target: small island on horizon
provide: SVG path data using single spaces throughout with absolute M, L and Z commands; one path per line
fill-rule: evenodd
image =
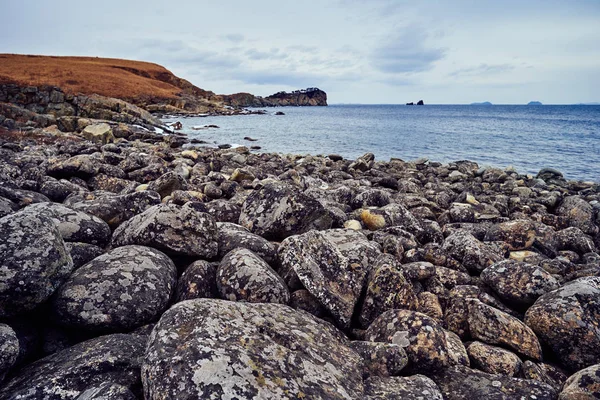
M 530 101 L 530 102 L 526 104 L 528 105 L 544 105 L 541 102 L 537 101 Z

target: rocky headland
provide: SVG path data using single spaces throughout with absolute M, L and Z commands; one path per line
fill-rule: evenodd
M 298 90 L 291 92 L 282 91 L 266 97 L 255 96 L 248 93 L 239 93 L 231 95 L 222 95 L 222 97 L 228 105 L 236 107 L 273 107 L 296 106 L 327 106 L 327 94 L 323 91 L 317 88 L 308 88 L 306 89 Z
M 0 399 L 474 399 L 591 399 L 600 396 L 600 236 L 599 231 L 600 187 L 594 183 L 566 181 L 558 170 L 544 169 L 535 178 L 510 169 L 480 168 L 475 162 L 377 161 L 370 153 L 351 161 L 339 156 L 256 154 L 243 147 L 225 150 L 186 146 L 181 135 L 160 135 L 143 126 L 153 124 L 151 117 L 120 106 L 106 110 L 127 122 L 99 121 L 81 111 L 86 101 L 38 89 L 30 95 L 49 99 L 47 107 L 73 107 L 80 115 L 57 118 L 20 131 L 0 130 Z M 30 111 L 44 116 L 47 109 Z

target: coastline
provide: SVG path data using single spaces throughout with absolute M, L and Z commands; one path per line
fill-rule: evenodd
M 283 384 L 285 389 L 317 397 L 343 390 L 356 400 L 372 393 L 420 393 L 426 389 L 438 397 L 456 390 L 497 390 L 498 385 L 517 394 L 537 393 L 543 398 L 556 398 L 568 376 L 594 364 L 600 356 L 597 340 L 573 329 L 569 312 L 577 312 L 585 332 L 593 329 L 586 304 L 594 308 L 594 298 L 577 297 L 584 305 L 561 293 L 600 293 L 599 184 L 563 180 L 561 172 L 545 168 L 536 177 L 496 168 L 483 169 L 469 160 L 445 164 L 429 161 L 376 160 L 370 152 L 352 161 L 335 155 L 321 156 L 252 153 L 248 148 L 212 149 L 185 145 L 182 135 L 143 134 L 133 126 L 90 136 L 38 129 L 27 132 L 0 132 L 0 232 L 12 246 L 0 246 L 2 267 L 12 272 L 0 277 L 0 326 L 15 346 L 0 398 L 28 392 L 109 390 L 88 381 L 95 374 L 83 365 L 102 365 L 116 361 L 109 382 L 139 398 L 170 393 L 210 392 L 211 376 L 191 380 L 194 366 L 219 361 L 227 372 L 252 368 L 268 382 L 294 381 L 302 390 Z M 30 283 L 46 290 L 44 296 L 31 296 L 19 289 L 19 280 Z M 299 344 L 305 349 L 282 358 L 267 351 L 277 344 L 285 354 Z M 246 378 L 247 397 L 254 390 L 266 390 L 259 379 Z M 162 363 L 182 363 L 173 376 L 163 373 Z M 330 377 L 327 384 L 313 385 L 313 374 Z M 310 372 L 292 361 L 294 356 L 314 366 Z M 40 346 L 25 346 L 25 335 L 34 335 Z M 566 302 L 580 308 L 565 310 L 555 307 Z M 18 269 L 23 263 L 40 268 Z M 201 357 L 194 346 L 205 346 Z M 227 375 L 219 383 L 227 390 Z M 148 295 L 135 289 L 146 286 Z

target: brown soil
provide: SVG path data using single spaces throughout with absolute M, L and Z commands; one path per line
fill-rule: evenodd
M 0 83 L 15 83 L 26 86 L 34 86 L 47 85 L 57 86 L 69 93 L 95 94 L 127 100 L 158 99 L 172 99 L 178 97 L 183 92 L 210 99 L 215 94 L 196 87 L 187 81 L 177 77 L 164 67 L 153 63 L 116 59 L 88 57 L 68 57 L 0 54 Z

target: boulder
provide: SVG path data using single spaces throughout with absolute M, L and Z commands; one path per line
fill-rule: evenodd
M 488 285 L 497 293 L 500 298 L 508 304 L 520 306 L 528 306 L 534 303 L 538 297 L 559 287 L 559 282 L 549 273 L 537 266 L 513 260 L 504 260 L 494 264 L 482 271 L 480 276 L 482 281 Z
M 115 137 L 113 135 L 112 129 L 109 124 L 105 123 L 100 123 L 86 126 L 82 131 L 81 134 L 84 138 L 94 143 L 98 143 L 103 144 L 111 143 L 115 141 Z
M 396 344 L 361 341 L 352 341 L 349 346 L 362 357 L 364 364 L 363 374 L 365 378 L 372 375 L 384 377 L 395 376 L 399 375 L 402 369 L 407 365 L 408 361 L 406 353 L 402 347 Z
M 16 315 L 23 312 L 32 310 L 40 304 L 46 301 L 63 282 L 67 279 L 73 268 L 73 262 L 65 246 L 64 241 L 56 224 L 47 216 L 25 210 L 0 218 L 0 287 L 0 318 Z
M 245 228 L 236 224 L 224 222 L 217 222 L 218 232 L 218 239 L 219 257 L 222 258 L 229 252 L 234 249 L 240 247 L 250 250 L 269 264 L 274 265 L 277 259 L 277 247 L 272 243 L 258 235 L 251 233 Z
M 574 371 L 593 365 L 600 359 L 600 328 L 598 324 L 598 317 L 600 313 L 600 277 L 583 277 L 568 283 L 563 286 L 540 297 L 528 310 L 525 316 L 525 323 L 538 335 L 542 342 L 548 345 L 566 369 Z
M 368 271 L 368 256 L 363 257 L 362 262 L 351 262 L 327 235 L 318 231 L 310 231 L 304 234 L 292 236 L 282 242 L 279 249 L 279 259 L 281 266 L 281 274 L 289 287 L 295 287 L 294 280 L 298 280 L 330 313 L 339 326 L 345 328 L 349 327 L 355 306 L 360 296 Z M 350 232 L 361 235 L 353 231 L 346 231 Z
M 290 296 L 287 286 L 283 280 L 265 261 L 249 250 L 244 248 L 236 248 L 228 253 L 222 260 L 219 265 L 217 272 L 217 284 L 221 298 L 232 301 L 244 301 L 258 303 L 278 303 L 287 304 L 289 300 Z
M 406 310 L 389 310 L 380 315 L 367 329 L 366 338 L 371 341 L 393 343 L 402 346 L 408 355 L 409 363 L 407 367 L 408 371 L 427 373 L 449 366 L 450 362 L 448 346 L 444 330 L 440 324 L 428 316 L 417 312 Z
M 64 244 L 66 249 L 69 253 L 73 261 L 73 269 L 75 270 L 79 268 L 95 258 L 103 254 L 105 252 L 102 248 L 92 244 L 75 242 L 68 242 Z
M 518 356 L 511 352 L 502 348 L 488 345 L 477 341 L 470 344 L 467 348 L 467 352 L 471 362 L 471 366 L 478 369 L 491 374 L 496 374 L 510 376 L 515 376 L 521 371 L 522 362 Z
M 189 265 L 179 279 L 177 284 L 176 295 L 177 302 L 196 298 L 214 298 L 218 297 L 218 291 L 216 281 L 217 266 L 204 260 L 198 260 Z
M 403 274 L 402 269 L 399 263 L 393 256 L 386 254 L 382 254 L 377 260 L 368 276 L 366 293 L 362 305 L 359 316 L 359 320 L 362 326 L 367 327 L 374 320 L 385 311 L 393 309 L 404 309 L 415 310 L 418 303 L 411 284 L 407 280 Z
M 77 397 L 76 400 L 137 400 L 137 398 L 130 389 L 122 385 L 110 382 L 105 382 L 86 390 Z
M 153 247 L 169 254 L 194 256 L 205 258 L 213 258 L 218 254 L 217 228 L 215 220 L 209 214 L 197 211 L 194 207 L 194 203 L 188 203 L 183 206 L 172 204 L 162 204 L 151 207 L 120 225 L 114 232 L 111 243 L 113 247 L 134 244 Z
M 524 250 L 530 248 L 533 244 L 536 238 L 536 231 L 534 223 L 529 220 L 515 220 L 492 225 L 485 235 L 484 241 L 502 241 L 506 243 L 511 251 Z
M 0 196 L 8 200 L 9 200 L 19 208 L 22 208 L 29 205 L 34 203 L 45 202 L 50 202 L 50 199 L 44 195 L 33 191 L 26 190 L 5 186 L 3 183 L 0 187 Z
M 0 398 L 5 399 L 40 400 L 67 400 L 76 399 L 89 388 L 96 387 L 106 382 L 123 385 L 135 393 L 139 393 L 140 379 L 140 367 L 146 341 L 144 337 L 134 335 L 114 334 L 99 337 L 80 343 L 61 351 L 48 356 L 25 367 L 9 380 L 5 384 L 0 390 Z
M 467 315 L 469 329 L 472 337 L 488 344 L 499 344 L 510 348 L 525 356 L 535 360 L 541 360 L 542 356 L 542 351 L 541 346 L 534 332 L 526 325 L 518 319 L 495 308 L 487 305 L 478 300 L 468 298 L 467 302 L 468 316 Z
M 576 227 L 570 227 L 565 229 L 561 230 L 556 233 L 556 239 L 558 243 L 558 248 L 561 250 L 568 250 L 573 251 L 581 255 L 591 252 L 596 252 L 596 247 L 592 238 L 588 235 L 584 234 L 582 230 Z
M 185 179 L 175 172 L 173 170 L 162 175 L 157 179 L 153 181 L 148 184 L 148 190 L 154 191 L 160 194 L 161 198 L 163 198 L 169 195 L 176 190 L 184 190 L 186 184 Z
M 423 375 L 415 375 L 407 377 L 385 377 L 373 376 L 365 380 L 365 400 L 394 400 L 398 399 L 407 400 L 443 400 L 443 396 L 435 382 Z
M 0 323 L 0 382 L 1 384 L 6 374 L 16 361 L 19 354 L 20 347 L 19 346 L 19 340 L 14 330 L 8 325 Z
M 600 364 L 596 364 L 581 370 L 569 377 L 565 383 L 562 391 L 559 396 L 559 400 L 592 400 L 600 398 Z
M 93 331 L 114 332 L 133 329 L 156 320 L 166 308 L 175 289 L 177 273 L 174 264 L 166 255 L 155 249 L 139 246 L 124 246 L 112 250 L 96 258 L 73 273 L 57 292 L 53 300 L 53 309 L 60 324 L 70 327 Z
M 547 400 L 553 400 L 557 398 L 558 392 L 549 385 L 533 380 L 528 380 L 515 378 L 502 375 L 495 375 L 473 369 L 463 366 L 457 365 L 440 371 L 434 375 L 429 376 L 438 386 L 443 395 L 445 400 L 469 400 L 473 399 L 500 400 L 528 399 Z
M 502 260 L 501 255 L 494 251 L 485 244 L 481 242 L 468 232 L 463 230 L 457 230 L 445 239 L 442 249 L 464 265 L 470 272 L 478 273 L 494 263 Z
M 65 203 L 76 210 L 82 211 L 100 218 L 106 222 L 113 230 L 121 224 L 136 215 L 141 213 L 153 205 L 160 204 L 161 199 L 158 193 L 151 191 L 145 191 L 128 194 L 120 195 L 105 195 L 90 199 L 78 199 Z
M 145 399 L 185 398 L 294 399 L 358 399 L 363 397 L 363 389 L 360 357 L 346 345 L 346 339 L 330 325 L 303 312 L 296 311 L 284 305 L 271 303 L 246 303 L 207 299 L 195 299 L 176 304 L 163 315 L 150 336 L 142 369 L 142 379 Z
M 556 214 L 566 218 L 568 226 L 579 228 L 584 233 L 593 236 L 597 234 L 599 230 L 598 226 L 594 223 L 594 211 L 592 206 L 585 200 L 578 196 L 570 196 L 565 198 L 556 210 Z
M 26 208 L 27 211 L 48 216 L 56 224 L 63 239 L 68 242 L 79 242 L 92 244 L 104 247 L 110 240 L 111 236 L 111 230 L 107 223 L 98 217 L 85 213 L 57 203 L 36 203 Z
M 247 198 L 243 204 L 239 220 L 240 225 L 244 226 L 254 233 L 269 239 L 280 240 L 290 236 L 300 234 L 312 229 L 328 229 L 331 225 L 331 221 L 325 208 L 317 201 L 306 195 L 294 187 L 283 183 L 269 183 L 257 191 L 252 192 Z

